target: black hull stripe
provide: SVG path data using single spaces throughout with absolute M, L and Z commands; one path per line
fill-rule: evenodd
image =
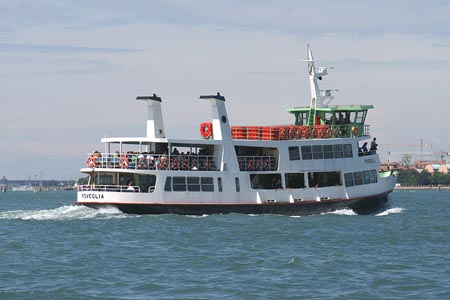
M 324 213 L 346 208 L 352 209 L 356 214 L 369 214 L 374 213 L 380 210 L 388 200 L 387 193 L 385 194 L 355 199 L 312 201 L 306 201 L 294 203 L 282 203 L 246 204 L 175 204 L 121 203 L 97 202 L 80 202 L 76 204 L 94 208 L 100 208 L 110 206 L 116 207 L 122 212 L 130 214 L 171 214 L 192 215 L 215 214 L 237 213 L 250 214 L 270 214 L 293 215 L 308 215 Z

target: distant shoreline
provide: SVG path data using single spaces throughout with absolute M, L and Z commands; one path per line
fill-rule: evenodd
M 450 186 L 448 185 L 424 185 L 422 186 L 397 186 L 393 189 L 396 190 L 450 190 Z

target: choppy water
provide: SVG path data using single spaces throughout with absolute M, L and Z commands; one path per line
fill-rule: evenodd
M 18 192 L 0 193 L 0 299 L 450 299 L 450 191 L 398 191 L 393 193 L 389 208 L 376 216 L 359 216 L 348 210 L 322 215 L 302 217 L 292 217 L 268 215 L 256 216 L 234 214 L 193 217 L 172 215 L 146 216 L 132 216 L 123 214 L 114 209 L 97 210 L 74 206 L 75 193 L 66 191 L 34 193 Z

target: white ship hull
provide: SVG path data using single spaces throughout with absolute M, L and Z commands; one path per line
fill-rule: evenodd
M 225 106 L 225 98 L 219 94 L 199 97 L 211 101 L 213 114 L 211 122 L 202 123 L 200 129 L 203 139 L 187 140 L 166 138 L 161 111 L 161 99 L 155 95 L 137 98 L 148 102 L 147 136 L 139 138 L 103 138 L 106 152 L 90 154 L 81 173 L 89 174 L 89 183 L 78 187 L 77 204 L 93 207 L 114 206 L 127 213 L 142 214 L 175 213 L 179 214 L 246 213 L 257 214 L 264 213 L 297 215 L 321 213 L 343 208 L 350 208 L 359 213 L 369 213 L 379 210 L 387 200 L 395 185 L 396 179 L 393 174 L 379 173 L 380 160 L 375 148 L 368 151 L 361 151 L 361 144 L 371 138 L 368 132 L 369 127 L 364 122 L 371 105 L 327 106 L 326 101 L 331 101 L 330 93 L 319 90 L 317 80 L 328 74 L 326 68 L 315 68 L 309 51 L 309 72 L 312 91 L 310 107 L 288 109 L 295 117 L 295 124 L 272 126 L 230 126 Z

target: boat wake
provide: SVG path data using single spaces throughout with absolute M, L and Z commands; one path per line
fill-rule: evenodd
M 341 209 L 330 212 L 325 213 L 321 213 L 324 215 L 328 214 L 341 215 L 352 216 L 357 215 L 352 209 L 346 208 L 345 209 Z
M 403 212 L 404 210 L 404 208 L 396 207 L 394 208 L 390 208 L 375 215 L 376 216 L 386 216 L 392 214 L 398 214 Z
M 9 219 L 32 220 L 63 220 L 86 219 L 95 219 L 93 218 L 101 219 L 126 218 L 127 216 L 114 207 L 108 207 L 97 209 L 90 208 L 83 206 L 69 205 L 71 206 L 63 206 L 58 208 L 46 210 L 26 210 L 6 211 L 0 212 L 0 219 Z

